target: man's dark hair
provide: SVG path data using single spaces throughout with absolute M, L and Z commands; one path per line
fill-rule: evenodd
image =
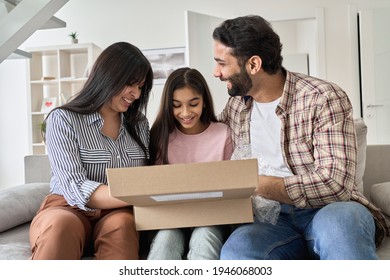
M 269 22 L 257 15 L 247 15 L 249 16 L 238 17 L 234 19 L 229 19 L 225 21 L 214 30 L 213 35 L 213 39 L 232 49 L 232 55 L 238 59 L 241 66 L 251 57 L 255 55 L 259 56 L 262 60 L 262 67 L 264 71 L 270 74 L 275 74 L 282 66 L 282 61 L 283 59 L 281 55 L 282 47 L 278 34 L 274 32 Z

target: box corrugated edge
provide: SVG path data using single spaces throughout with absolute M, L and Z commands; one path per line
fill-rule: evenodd
M 252 223 L 253 221 L 253 214 L 251 198 L 241 198 L 237 199 L 212 201 L 205 201 L 190 203 L 181 203 L 165 205 L 161 205 L 134 207 L 136 229 L 140 231 L 147 230 L 174 228 L 192 227 L 229 224 Z

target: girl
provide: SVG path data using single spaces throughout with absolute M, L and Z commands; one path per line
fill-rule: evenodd
M 228 126 L 217 122 L 214 110 L 212 97 L 207 84 L 200 72 L 195 69 L 185 68 L 180 68 L 170 74 L 164 87 L 160 109 L 156 119 L 151 129 L 151 142 L 150 147 L 152 164 L 172 164 L 226 160 L 230 159 L 232 152 L 232 143 Z M 190 229 L 171 229 L 158 231 L 152 242 L 148 259 L 182 259 L 187 246 L 186 241 L 189 238 L 187 259 L 219 259 L 220 250 L 225 239 L 226 231 L 224 226 L 209 226 Z

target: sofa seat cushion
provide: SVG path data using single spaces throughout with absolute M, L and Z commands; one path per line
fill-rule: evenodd
M 384 242 L 377 250 L 378 259 L 383 260 L 390 260 L 390 238 L 386 238 L 384 241 Z
M 0 233 L 12 228 L 31 221 L 39 208 L 44 198 L 49 192 L 49 183 L 31 183 L 7 188 L 0 190 L 0 202 L 1 200 L 0 209 Z
M 383 183 L 379 183 L 372 186 L 371 185 L 370 193 L 370 197 L 372 202 L 383 211 L 386 215 L 390 216 L 390 182 L 385 182 Z
M 29 240 L 29 231 L 30 223 L 26 223 L 19 226 L 13 228 L 0 234 L 0 260 L 26 260 L 31 257 L 31 252 Z

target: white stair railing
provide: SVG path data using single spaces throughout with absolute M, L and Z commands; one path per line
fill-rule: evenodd
M 66 23 L 63 21 L 53 16 L 61 7 L 70 0 L 0 0 L 0 63 L 6 59 L 11 58 L 24 57 L 22 56 L 30 57 L 28 53 L 18 49 L 19 46 L 37 30 L 42 29 L 66 27 Z

